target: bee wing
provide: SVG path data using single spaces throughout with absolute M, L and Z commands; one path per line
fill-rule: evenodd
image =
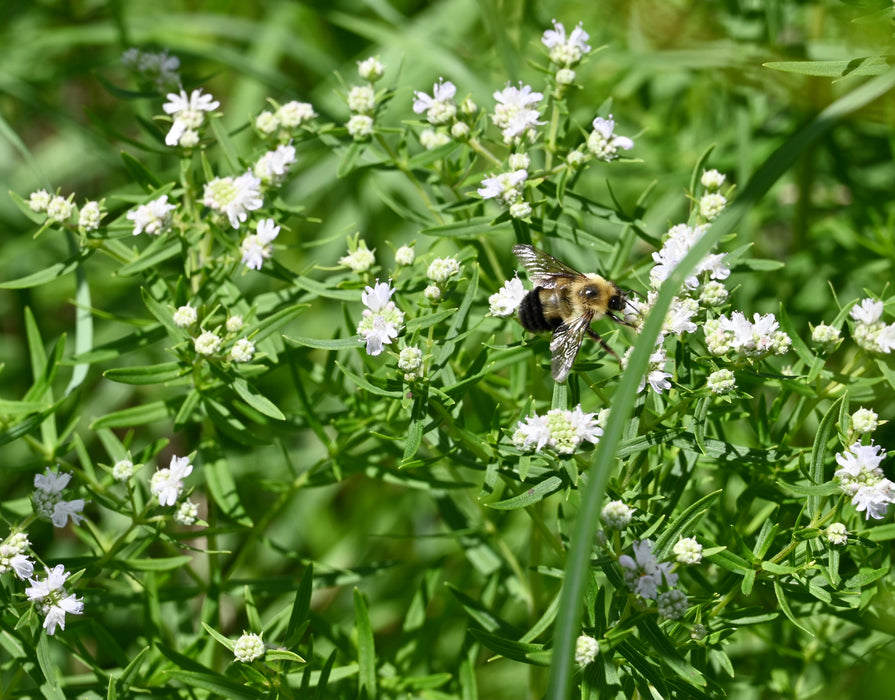
M 551 370 L 554 380 L 561 383 L 565 381 L 577 355 L 584 335 L 592 320 L 593 314 L 588 312 L 567 323 L 561 324 L 554 332 L 550 344 L 550 348 L 552 355 Z
M 520 244 L 513 247 L 513 252 L 526 270 L 532 283 L 536 287 L 553 288 L 555 284 L 554 277 L 575 278 L 583 277 L 581 273 L 566 265 L 543 251 L 528 244 Z

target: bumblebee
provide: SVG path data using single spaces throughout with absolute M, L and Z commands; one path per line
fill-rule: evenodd
M 598 275 L 580 273 L 539 249 L 527 244 L 513 246 L 513 252 L 526 270 L 534 288 L 522 299 L 518 309 L 518 316 L 523 328 L 533 332 L 553 332 L 550 347 L 552 356 L 551 373 L 556 382 L 565 382 L 586 332 L 618 360 L 618 356 L 590 326 L 592 322 L 605 316 L 622 325 L 632 325 L 612 312 L 622 312 L 628 303 L 625 293 L 614 283 Z

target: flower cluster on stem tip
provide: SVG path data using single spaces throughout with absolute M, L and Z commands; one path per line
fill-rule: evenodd
M 34 477 L 35 490 L 32 496 L 35 512 L 38 517 L 51 521 L 55 527 L 60 528 L 65 527 L 69 518 L 76 525 L 80 523 L 83 518 L 81 514 L 85 505 L 84 499 L 76 499 L 69 501 L 63 500 L 62 494 L 72 477 L 69 473 L 52 472 L 48 466 L 43 474 L 39 474 Z
M 263 656 L 265 649 L 261 635 L 244 632 L 237 641 L 234 647 L 234 656 L 236 660 L 242 663 L 249 663 L 254 660 Z
M 264 110 L 255 119 L 255 128 L 262 137 L 274 137 L 281 142 L 288 142 L 302 126 L 306 125 L 318 115 L 310 103 L 291 101 L 280 106 L 276 106 L 275 111 Z
M 360 342 L 366 343 L 366 353 L 373 356 L 381 354 L 384 345 L 392 343 L 398 336 L 403 327 L 404 315 L 390 298 L 397 291 L 387 283 L 377 281 L 374 286 L 366 286 L 361 295 L 361 301 L 367 308 L 363 311 L 361 320 L 357 330 Z
M 31 585 L 25 592 L 28 600 L 32 602 L 37 610 L 45 616 L 43 626 L 49 635 L 54 635 L 57 626 L 64 630 L 65 626 L 66 614 L 73 614 L 78 615 L 83 613 L 83 601 L 65 590 L 64 584 L 70 575 L 65 569 L 63 565 L 59 564 L 52 569 L 46 568 L 46 577 L 42 579 L 29 579 Z
M 884 308 L 883 302 L 870 298 L 864 298 L 850 310 L 850 317 L 855 321 L 853 335 L 855 342 L 863 349 L 871 353 L 884 354 L 890 354 L 895 348 L 895 324 L 886 324 L 881 320 Z
M 163 92 L 181 88 L 182 81 L 179 73 L 180 65 L 180 60 L 176 55 L 171 55 L 165 50 L 158 52 L 151 52 L 143 51 L 135 47 L 131 47 L 122 54 L 122 64 L 136 75 L 141 82 L 149 83 L 157 92 Z
M 375 116 L 378 103 L 374 83 L 380 79 L 384 72 L 384 66 L 375 58 L 370 58 L 358 63 L 358 74 L 365 82 L 360 85 L 352 86 L 349 90 L 346 99 L 351 115 L 346 125 L 347 132 L 355 141 L 363 141 L 369 139 L 374 132 Z
M 33 574 L 33 563 L 31 559 L 26 553 L 30 546 L 29 537 L 23 532 L 12 532 L 0 545 L 0 575 L 12 570 L 19 579 L 27 581 Z
M 539 452 L 547 445 L 560 454 L 572 454 L 584 440 L 596 444 L 603 433 L 602 428 L 597 425 L 594 413 L 586 413 L 578 406 L 571 410 L 561 409 L 552 409 L 542 416 L 536 413 L 518 422 L 512 437 L 513 444 L 518 448 L 525 451 L 533 450 Z
M 843 452 L 836 455 L 836 462 L 841 466 L 834 475 L 838 481 L 840 489 L 852 499 L 852 503 L 858 512 L 864 512 L 866 519 L 882 519 L 886 514 L 889 504 L 895 503 L 895 483 L 886 478 L 880 466 L 885 454 L 880 446 L 872 443 L 864 445 L 856 441 Z
M 209 94 L 203 94 L 201 88 L 192 91 L 189 95 L 182 88 L 179 92 L 166 94 L 168 101 L 163 106 L 163 111 L 172 118 L 172 124 L 165 138 L 166 146 L 178 146 L 189 149 L 197 146 L 200 138 L 199 129 L 203 126 L 206 113 L 211 113 L 220 106 L 220 102 L 216 100 Z
M 686 596 L 680 591 L 674 588 L 677 584 L 678 576 L 672 570 L 672 565 L 667 562 L 659 562 L 653 551 L 654 543 L 650 540 L 643 540 L 633 544 L 634 556 L 621 555 L 618 561 L 623 570 L 624 580 L 629 589 L 639 597 L 646 600 L 656 600 L 660 614 L 671 619 L 676 619 L 682 616 L 686 609 Z
M 174 455 L 171 459 L 169 467 L 160 469 L 152 475 L 150 482 L 150 492 L 157 497 L 159 504 L 163 506 L 174 506 L 183 491 L 183 480 L 194 470 L 189 457 L 178 457 Z

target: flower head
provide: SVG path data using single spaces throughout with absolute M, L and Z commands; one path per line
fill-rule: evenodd
M 598 158 L 607 162 L 617 158 L 619 149 L 624 150 L 630 150 L 634 145 L 633 140 L 627 137 L 614 134 L 615 122 L 610 114 L 608 120 L 598 116 L 592 121 L 593 130 L 587 139 L 587 148 Z
M 134 222 L 134 236 L 144 232 L 151 235 L 159 235 L 170 229 L 172 218 L 172 212 L 176 209 L 175 205 L 168 203 L 168 195 L 163 195 L 158 198 L 137 207 L 135 211 L 128 212 L 126 217 Z
M 885 477 L 880 465 L 886 454 L 876 444 L 863 445 L 856 441 L 842 453 L 836 455 L 836 460 L 840 467 L 833 475 L 838 479 L 840 489 L 852 498 L 852 502 L 858 512 L 865 512 L 865 518 L 883 519 L 890 503 L 895 503 L 895 484 Z
M 429 266 L 427 272 L 427 277 L 434 282 L 441 285 L 447 282 L 450 278 L 459 274 L 460 270 L 459 262 L 454 258 L 448 257 L 446 258 L 436 258 Z
M 631 522 L 635 509 L 629 506 L 622 501 L 618 500 L 614 500 L 607 503 L 603 508 L 601 512 L 601 520 L 610 528 L 621 531 L 625 529 Z
M 257 210 L 264 204 L 260 188 L 262 180 L 249 171 L 237 177 L 217 177 L 205 185 L 201 202 L 214 211 L 226 215 L 233 229 L 237 229 L 248 219 L 248 212 Z
M 193 467 L 188 457 L 182 457 L 172 456 L 169 467 L 160 469 L 150 478 L 150 492 L 157 497 L 160 505 L 165 506 L 171 506 L 175 504 L 183 489 L 183 480 L 192 472 Z
M 694 538 L 682 538 L 674 545 L 673 550 L 678 562 L 691 565 L 700 563 L 702 559 L 702 545 Z
M 185 90 L 181 89 L 178 93 L 171 93 L 167 94 L 168 102 L 163 105 L 163 110 L 173 117 L 173 123 L 165 139 L 165 145 L 191 147 L 195 146 L 198 140 L 198 129 L 203 125 L 205 112 L 212 112 L 221 105 L 208 94 L 202 94 L 202 89 L 193 90 L 188 96 Z
M 578 666 L 582 667 L 586 666 L 594 661 L 600 650 L 599 642 L 591 636 L 582 634 L 576 639 L 575 656 L 575 662 Z
M 596 444 L 604 431 L 596 424 L 595 413 L 585 413 L 578 404 L 573 410 L 551 409 L 544 417 L 535 414 L 518 423 L 512 438 L 513 444 L 520 449 L 540 451 L 544 446 L 549 446 L 561 454 L 572 454 L 584 440 Z
M 506 144 L 512 144 L 517 143 L 524 139 L 534 141 L 536 134 L 535 127 L 546 123 L 539 120 L 540 113 L 531 107 L 543 99 L 543 93 L 533 92 L 531 87 L 520 82 L 519 87 L 508 86 L 503 90 L 494 93 L 494 97 L 497 102 L 492 119 L 495 125 L 502 130 L 503 139 Z
M 349 239 L 349 253 L 339 259 L 339 263 L 357 273 L 367 272 L 375 262 L 375 249 L 371 251 L 364 240 L 361 239 L 352 244 L 353 239 Z
M 506 281 L 501 289 L 497 292 L 489 297 L 489 310 L 492 316 L 503 317 L 507 317 L 515 314 L 517 309 L 528 292 L 524 287 L 521 281 L 518 277 L 514 277 Z
M 177 308 L 172 317 L 174 324 L 179 327 L 184 328 L 191 326 L 197 322 L 197 310 L 188 303 Z
M 254 660 L 263 656 L 265 649 L 263 641 L 260 635 L 252 633 L 244 633 L 237 641 L 234 648 L 234 655 L 237 661 L 244 663 L 249 663 Z
M 265 185 L 279 185 L 288 173 L 289 169 L 296 159 L 295 147 L 290 144 L 279 145 L 274 151 L 269 151 L 262 155 L 252 168 L 252 172 Z
M 622 567 L 625 581 L 631 591 L 646 599 L 655 599 L 659 588 L 663 583 L 669 586 L 674 586 L 677 582 L 677 574 L 672 573 L 667 562 L 660 563 L 653 553 L 653 543 L 650 539 L 638 542 L 633 544 L 634 556 L 625 555 L 619 556 L 619 563 Z
M 272 242 L 276 239 L 280 230 L 272 218 L 260 220 L 256 227 L 256 233 L 247 235 L 241 244 L 240 249 L 242 256 L 242 263 L 252 270 L 260 270 L 265 260 L 271 257 L 273 250 Z
M 418 91 L 414 92 L 413 111 L 418 114 L 426 113 L 427 121 L 434 125 L 450 123 L 456 115 L 457 109 L 454 99 L 456 92 L 456 86 L 449 81 L 445 82 L 443 78 L 439 78 L 439 82 L 433 85 L 433 94 L 431 95 Z
M 35 490 L 32 495 L 32 499 L 37 516 L 52 522 L 55 527 L 60 528 L 65 527 L 69 518 L 76 526 L 84 518 L 80 515 L 85 505 L 85 499 L 77 499 L 66 501 L 62 499 L 62 494 L 71 479 L 72 475 L 68 473 L 52 472 L 48 466 L 44 473 L 36 475 L 34 479 Z
M 550 51 L 550 60 L 556 64 L 568 67 L 578 63 L 584 55 L 590 51 L 591 47 L 586 43 L 589 38 L 588 34 L 583 28 L 580 22 L 567 37 L 563 24 L 553 19 L 553 30 L 548 29 L 543 33 L 542 42 Z
M 380 355 L 385 344 L 391 344 L 393 340 L 397 338 L 403 326 L 404 315 L 390 299 L 395 291 L 388 283 L 381 283 L 377 281 L 373 287 L 367 286 L 361 296 L 362 301 L 367 308 L 363 311 L 361 320 L 358 326 L 358 333 L 360 341 L 366 343 L 366 352 L 372 356 Z
M 26 595 L 40 613 L 45 615 L 43 626 L 49 635 L 54 635 L 57 626 L 65 630 L 65 614 L 83 614 L 83 602 L 74 595 L 66 592 L 64 585 L 70 573 L 65 570 L 63 565 L 59 564 L 52 569 L 46 568 L 46 579 L 30 579 L 31 586 L 25 590 Z

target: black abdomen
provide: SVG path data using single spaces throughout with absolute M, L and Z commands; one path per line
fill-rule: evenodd
M 541 287 L 537 287 L 526 294 L 523 298 L 518 309 L 518 315 L 520 322 L 525 329 L 534 332 L 546 332 L 555 330 L 562 323 L 561 319 L 557 317 L 552 319 L 546 317 L 544 311 L 540 296 Z

